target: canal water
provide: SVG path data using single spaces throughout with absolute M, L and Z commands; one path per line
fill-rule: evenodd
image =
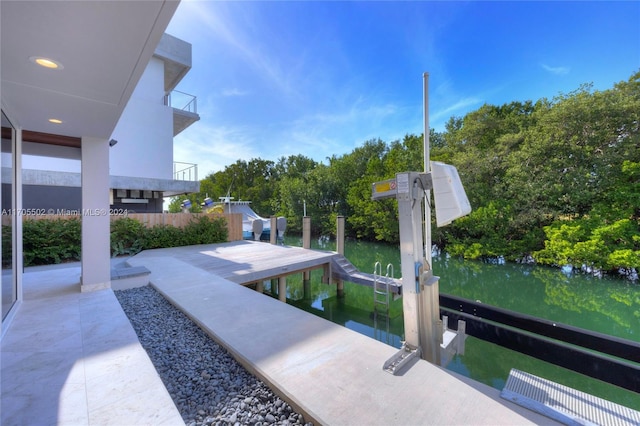
M 561 323 L 640 342 L 640 284 L 613 278 L 598 278 L 545 267 L 514 264 L 491 264 L 473 261 L 465 261 L 441 255 L 433 258 L 433 273 L 440 277 L 440 292 L 469 299 Z M 446 368 L 498 389 L 503 388 L 511 368 L 516 368 L 618 403 L 640 411 L 640 395 L 484 341 L 468 335 L 464 355 L 456 355 Z M 294 276 L 287 278 L 287 302 L 299 308 L 363 334 L 399 348 L 403 333 L 402 299 L 391 302 L 389 320 L 373 316 L 373 294 L 371 288 L 345 282 L 345 297 L 337 297 L 336 286 L 321 283 L 321 270 L 312 272 L 310 293 L 306 299 L 301 277 Z M 391 263 L 396 277 L 400 277 L 400 254 L 397 246 L 380 243 L 346 241 L 344 254 L 360 271 L 373 273 L 375 262 L 381 262 L 384 272 Z M 312 241 L 312 248 L 335 251 L 335 241 L 322 238 Z M 284 241 L 285 245 L 302 246 L 301 237 L 289 236 Z

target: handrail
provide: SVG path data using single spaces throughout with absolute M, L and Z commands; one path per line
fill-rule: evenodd
M 193 163 L 179 162 L 174 161 L 173 166 L 173 172 L 174 180 L 187 181 L 198 181 L 197 164 Z
M 197 97 L 193 95 L 183 92 L 176 90 L 174 90 L 168 94 L 164 98 L 164 104 L 173 108 L 180 110 L 197 114 Z

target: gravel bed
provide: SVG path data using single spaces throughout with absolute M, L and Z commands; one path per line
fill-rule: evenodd
M 183 418 L 187 426 L 214 425 L 312 425 L 304 422 L 302 415 L 293 411 L 291 407 L 271 391 L 264 383 L 248 372 L 223 348 L 215 342 L 184 314 L 172 305 L 150 285 L 127 290 L 114 291 L 138 336 Z

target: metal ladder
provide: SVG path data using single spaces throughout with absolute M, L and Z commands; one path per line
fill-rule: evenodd
M 378 312 L 378 306 L 381 306 L 385 309 L 382 311 L 388 315 L 389 311 L 390 299 L 389 278 L 393 276 L 393 265 L 388 263 L 385 279 L 381 281 L 382 275 L 382 268 L 380 262 L 376 262 L 374 266 L 374 275 L 373 290 L 374 312 Z
M 389 344 L 391 340 L 389 310 L 390 312 L 390 298 L 389 279 L 394 277 L 393 264 L 387 264 L 386 280 L 381 280 L 382 276 L 382 268 L 380 262 L 376 262 L 374 266 L 373 302 L 374 338 L 379 341 L 383 341 Z M 380 322 L 384 322 L 384 330 L 381 326 Z

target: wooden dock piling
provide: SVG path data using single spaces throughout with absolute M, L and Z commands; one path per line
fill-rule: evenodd
M 311 219 L 308 215 L 303 218 L 303 245 L 302 245 L 304 249 L 310 249 L 311 245 Z M 310 271 L 303 271 L 303 282 L 310 281 Z
M 336 245 L 338 254 L 343 255 L 344 257 L 345 237 L 345 216 L 338 216 L 337 219 Z M 344 284 L 343 280 L 339 279 L 337 281 L 337 297 L 344 297 Z

